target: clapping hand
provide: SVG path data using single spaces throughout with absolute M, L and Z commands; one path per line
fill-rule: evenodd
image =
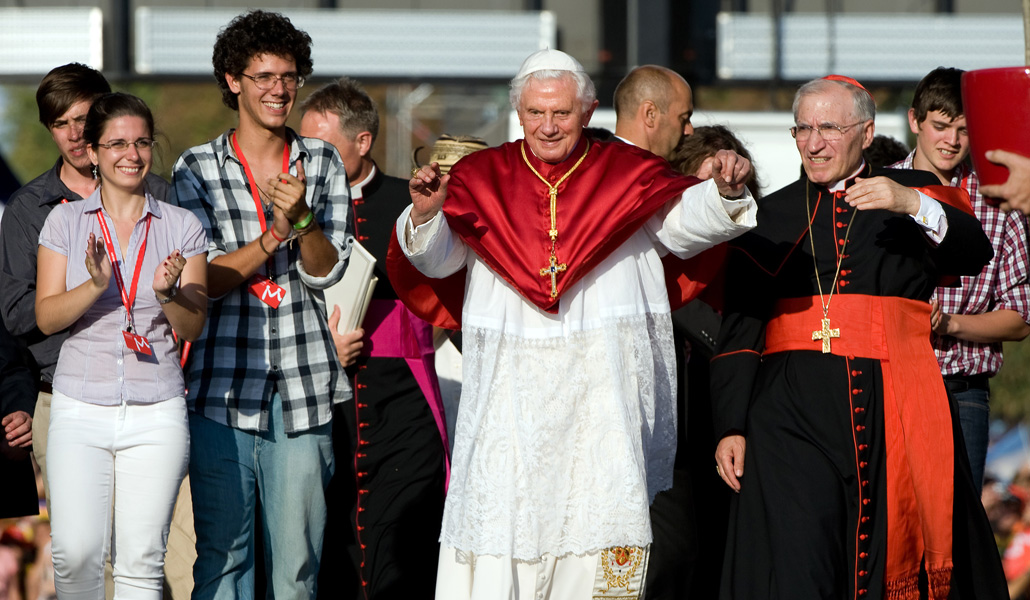
M 268 180 L 270 194 L 273 204 L 273 213 L 274 217 L 273 226 L 278 237 L 284 238 L 290 234 L 290 230 L 295 224 L 304 220 L 311 211 L 305 200 L 306 192 L 306 178 L 302 162 L 299 158 L 296 162 L 297 177 L 287 173 L 281 173 L 276 177 Z
M 155 273 L 153 284 L 153 289 L 155 293 L 166 297 L 171 295 L 171 290 L 176 284 L 186 264 L 186 259 L 182 256 L 181 251 L 177 249 L 170 254 L 158 267 Z
M 94 285 L 101 290 L 106 290 L 109 285 L 113 273 L 113 269 L 111 261 L 107 253 L 103 242 L 99 241 L 94 233 L 90 233 L 85 254 L 85 265 Z

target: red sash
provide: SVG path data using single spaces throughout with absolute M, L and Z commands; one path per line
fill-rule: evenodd
M 921 558 L 925 556 L 931 600 L 945 600 L 949 594 L 952 565 L 952 548 L 954 464 L 953 428 L 947 395 L 930 342 L 929 303 L 894 297 L 843 294 L 833 297 L 829 315 L 832 328 L 839 329 L 840 337 L 831 339 L 831 353 L 840 356 L 856 356 L 881 360 L 883 376 L 885 440 L 886 444 L 888 537 L 885 582 L 887 600 L 919 599 L 918 578 Z M 766 329 L 766 353 L 802 350 L 820 351 L 823 343 L 812 338 L 823 317 L 818 297 L 780 300 Z

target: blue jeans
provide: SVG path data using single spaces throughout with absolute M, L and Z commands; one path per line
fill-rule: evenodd
M 978 495 L 982 490 L 989 433 L 989 390 L 971 388 L 961 392 L 951 392 L 958 404 L 960 422 L 975 487 Z
M 261 531 L 264 546 L 268 596 L 281 600 L 308 600 L 316 596 L 316 585 L 327 511 L 324 492 L 334 469 L 330 424 L 293 434 L 284 433 L 281 397 L 276 393 L 272 400 L 268 432 L 254 432 L 231 428 L 191 412 L 189 416 L 191 434 L 190 473 L 198 554 L 194 569 L 193 600 L 253 600 L 255 585 L 254 527 L 257 501 L 261 504 Z

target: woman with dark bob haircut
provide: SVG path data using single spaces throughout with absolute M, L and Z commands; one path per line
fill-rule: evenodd
M 39 240 L 36 309 L 38 327 L 47 335 L 70 328 L 56 367 L 48 447 L 48 480 L 51 493 L 52 544 L 56 590 L 61 600 L 103 600 L 105 555 L 111 552 L 115 599 L 161 599 L 165 547 L 175 499 L 187 467 L 189 440 L 183 377 L 173 332 L 190 341 L 200 336 L 206 315 L 206 236 L 198 219 L 191 212 L 157 201 L 143 185 L 152 163 L 154 126 L 152 114 L 142 99 L 116 92 L 99 97 L 88 112 L 83 135 L 99 186 L 86 200 L 58 205 L 45 221 Z

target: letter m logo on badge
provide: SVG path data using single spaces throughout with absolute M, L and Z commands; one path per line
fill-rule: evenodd
M 271 286 L 266 283 L 261 298 L 262 301 L 267 301 L 274 298 L 276 305 L 282 302 L 284 298 L 283 293 L 285 289 L 278 287 L 274 291 Z

